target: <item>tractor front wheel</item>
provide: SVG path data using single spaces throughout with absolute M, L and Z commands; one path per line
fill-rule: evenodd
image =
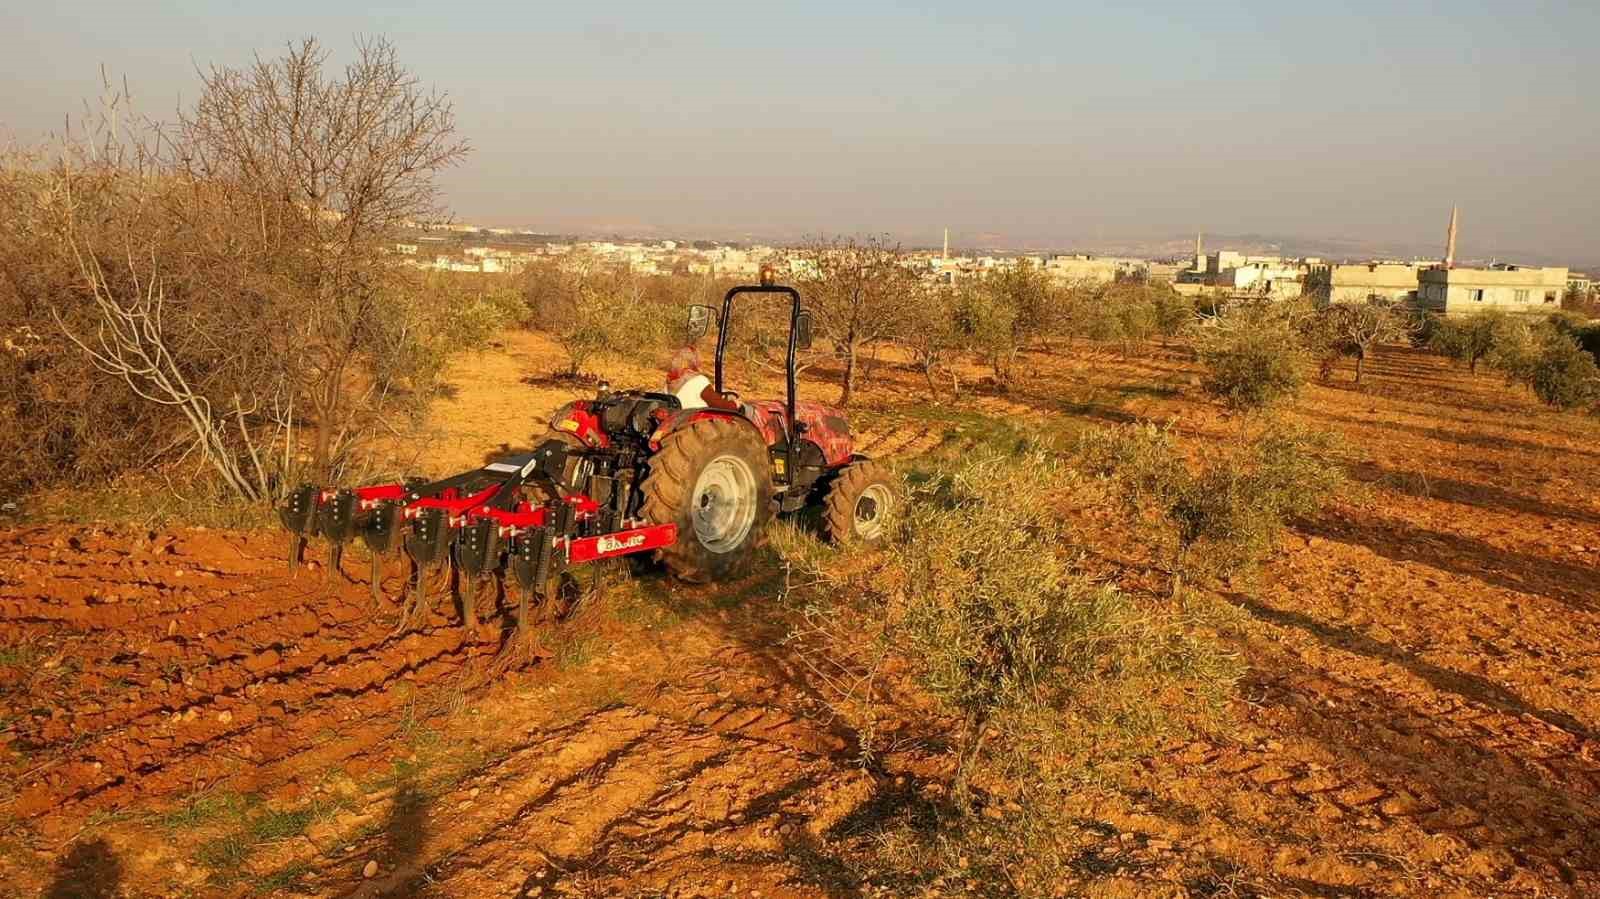
M 660 559 L 678 578 L 695 583 L 733 578 L 745 572 L 774 512 L 772 473 L 767 448 L 755 429 L 743 422 L 727 418 L 701 420 L 667 435 L 649 462 L 650 470 L 642 485 L 645 498 L 641 513 L 652 522 L 677 524 L 677 542 L 658 551 Z
M 823 509 L 822 522 L 825 538 L 838 545 L 851 544 L 877 544 L 886 540 L 892 532 L 892 524 L 901 504 L 900 492 L 896 481 L 881 464 L 871 461 L 858 461 L 842 468 L 828 486 Z

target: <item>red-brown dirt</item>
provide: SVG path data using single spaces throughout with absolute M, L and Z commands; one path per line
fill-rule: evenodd
M 359 551 L 331 583 L 316 569 L 288 574 L 277 534 L 56 525 L 0 529 L 0 823 L 0 896 L 207 896 L 283 891 L 335 896 L 733 895 L 870 895 L 848 866 L 853 821 L 900 771 L 937 771 L 910 743 L 876 775 L 858 767 L 851 735 L 828 717 L 786 646 L 772 578 L 692 590 L 656 578 L 616 582 L 562 625 L 549 625 L 537 664 L 496 675 L 497 634 L 463 635 L 443 605 L 415 632 L 393 635 L 393 611 L 373 609 Z M 1249 666 L 1225 733 L 1175 743 L 1078 799 L 1087 840 L 1074 894 L 1113 896 L 1600 896 L 1600 538 L 1600 428 L 1580 417 L 1549 412 L 1490 376 L 1471 377 L 1426 354 L 1392 347 L 1370 363 L 1362 390 L 1346 381 L 1311 386 L 1290 414 L 1341 434 L 1359 490 L 1316 521 L 1297 523 L 1256 578 L 1223 589 L 1245 622 L 1239 648 Z M 917 375 L 885 362 L 855 415 L 865 447 L 903 459 L 969 436 L 974 421 L 1106 423 L 1173 420 L 1186 441 L 1222 440 L 1237 424 L 1196 394 L 1191 363 L 1156 348 L 1134 359 L 1064 350 L 1027 356 L 1028 376 L 1018 390 L 930 408 Z M 507 335 L 505 348 L 462 363 L 434 426 L 477 431 L 443 444 L 450 464 L 474 464 L 496 443 L 522 444 L 564 390 L 523 381 L 552 348 L 535 335 Z M 1112 509 L 1084 508 L 1073 521 L 1113 578 L 1132 591 L 1155 594 L 1162 579 L 1140 533 Z M 304 814 L 292 828 L 272 829 L 264 811 Z M 241 853 L 223 852 L 239 832 L 252 834 Z

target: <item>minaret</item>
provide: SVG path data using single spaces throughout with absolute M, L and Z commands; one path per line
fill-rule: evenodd
M 949 232 L 947 227 L 945 227 L 943 235 L 943 248 L 941 258 L 941 262 L 948 260 L 949 246 Z
M 1459 210 L 1457 206 L 1453 206 L 1447 233 L 1447 243 L 1444 261 L 1444 268 L 1449 269 L 1453 268 L 1457 239 L 1458 217 Z
M 1203 232 L 1197 232 L 1195 243 L 1194 258 L 1194 270 L 1202 272 L 1206 270 L 1206 262 L 1203 247 Z

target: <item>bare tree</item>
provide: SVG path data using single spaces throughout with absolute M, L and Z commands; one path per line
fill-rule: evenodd
M 916 274 L 908 267 L 905 253 L 898 244 L 891 244 L 887 237 L 815 239 L 799 251 L 801 281 L 816 317 L 816 330 L 831 343 L 843 366 L 839 404 L 847 407 L 856 388 L 859 356 L 865 346 L 896 335 L 916 297 Z
M 324 475 L 362 429 L 357 419 L 364 403 L 393 386 L 380 383 L 382 357 L 408 336 L 386 306 L 408 287 L 399 281 L 404 271 L 387 256 L 387 242 L 402 223 L 439 214 L 434 175 L 459 161 L 469 148 L 456 138 L 451 103 L 442 95 L 427 89 L 399 63 L 393 46 L 380 39 L 358 43 L 354 60 L 340 72 L 329 66 L 329 54 L 313 39 L 305 39 L 274 60 L 259 58 L 243 70 L 216 66 L 204 73 L 201 96 L 174 131 L 172 151 L 176 168 L 196 187 L 226 186 L 220 200 L 232 206 L 230 219 L 249 219 L 254 226 L 240 234 L 218 235 L 211 245 L 223 254 L 266 262 L 262 275 L 289 309 L 279 319 L 287 326 L 280 343 L 293 394 L 314 419 L 313 467 Z
M 174 197 L 183 192 L 160 160 L 158 135 L 130 114 L 128 91 L 108 88 L 100 110 L 85 131 L 68 134 L 56 163 L 47 170 L 39 206 L 59 247 L 63 247 L 77 276 L 76 291 L 88 299 L 88 309 L 63 311 L 52 304 L 51 315 L 61 332 L 87 355 L 96 368 L 122 382 L 138 399 L 179 412 L 193 438 L 192 448 L 239 496 L 254 499 L 268 498 L 272 482 L 247 418 L 259 412 L 255 398 L 247 410 L 237 391 L 228 391 L 228 360 L 236 354 L 221 333 L 208 333 L 191 297 L 173 294 L 173 282 L 183 278 L 167 264 L 191 234 L 170 212 Z
M 569 256 L 528 267 L 525 278 L 524 296 L 530 308 L 532 324 L 550 334 L 561 346 L 568 356 L 568 365 L 556 374 L 569 379 L 576 379 L 593 356 L 610 348 L 612 343 L 611 310 L 600 284 L 600 261 L 586 254 L 574 254 Z
M 397 226 L 436 213 L 433 176 L 467 151 L 454 137 L 449 103 L 421 88 L 383 41 L 360 44 L 353 64 L 334 74 L 321 47 L 309 40 L 243 70 L 216 68 L 206 73 L 200 99 L 168 130 L 131 124 L 117 97 L 93 132 L 67 141 L 35 206 L 77 276 L 51 308 L 58 326 L 95 364 L 153 407 L 175 410 L 193 436 L 193 446 L 239 496 L 269 499 L 298 473 L 300 423 L 312 427 L 311 465 L 322 478 L 348 462 L 351 448 L 390 423 L 395 412 L 420 408 L 441 365 L 440 340 L 456 326 L 429 301 L 423 280 L 385 250 Z

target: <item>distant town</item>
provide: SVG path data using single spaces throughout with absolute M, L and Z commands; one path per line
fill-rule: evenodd
M 908 250 L 906 261 L 935 282 L 953 285 L 967 278 L 1025 263 L 1062 282 L 1089 285 L 1126 281 L 1167 284 L 1183 295 L 1310 297 L 1333 302 L 1381 301 L 1409 305 L 1422 310 L 1452 314 L 1492 307 L 1510 312 L 1559 308 L 1566 299 L 1590 300 L 1596 285 L 1586 273 L 1559 266 L 1534 266 L 1495 260 L 1458 264 L 1455 256 L 1457 213 L 1453 211 L 1439 258 L 1333 260 L 1314 256 L 1286 256 L 1223 248 L 1207 251 L 1203 235 L 1196 236 L 1192 255 L 1158 258 L 1070 253 L 951 252 L 947 230 L 940 248 Z M 413 223 L 393 249 L 423 270 L 475 273 L 517 273 L 536 262 L 581 255 L 643 275 L 683 275 L 722 278 L 754 278 L 766 264 L 799 276 L 806 262 L 789 246 L 704 240 L 593 239 L 476 225 Z

